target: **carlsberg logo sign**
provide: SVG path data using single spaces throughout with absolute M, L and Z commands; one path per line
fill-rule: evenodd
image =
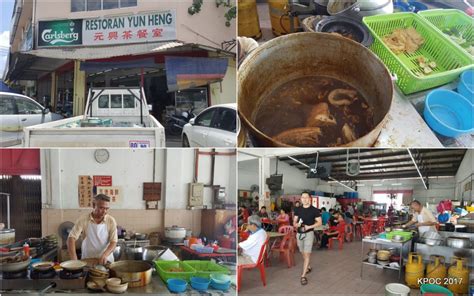
M 51 44 L 54 45 L 61 42 L 64 43 L 71 43 L 78 40 L 79 38 L 79 33 L 76 33 L 52 32 L 52 29 L 46 29 L 48 30 L 44 30 L 41 36 L 42 40 Z
M 82 20 L 63 20 L 59 21 L 39 21 L 38 47 L 64 46 L 71 45 L 82 45 Z

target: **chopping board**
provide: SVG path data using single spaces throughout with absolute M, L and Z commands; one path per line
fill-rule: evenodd
M 236 250 L 234 249 L 223 248 L 219 248 L 216 252 L 215 250 L 215 253 L 221 253 L 219 254 L 228 253 L 236 253 Z

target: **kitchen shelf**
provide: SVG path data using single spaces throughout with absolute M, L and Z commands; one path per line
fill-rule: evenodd
M 400 267 L 392 267 L 388 265 L 386 265 L 384 266 L 377 263 L 371 263 L 367 261 L 367 259 L 363 261 L 362 260 L 362 264 L 365 264 L 370 266 L 374 266 L 381 269 L 387 269 L 396 270 L 398 271 L 402 268 Z
M 382 269 L 387 269 L 394 270 L 398 271 L 399 275 L 399 279 L 401 279 L 401 275 L 404 264 L 406 260 L 403 255 L 406 248 L 405 253 L 407 253 L 410 251 L 411 243 L 411 239 L 403 242 L 392 242 L 391 240 L 379 238 L 367 239 L 369 238 L 363 238 L 362 241 L 361 253 L 363 258 L 361 264 L 361 271 L 360 275 L 363 279 L 363 269 L 364 265 L 373 266 Z M 389 265 L 383 266 L 379 264 L 375 263 L 369 263 L 364 252 L 364 244 L 371 244 L 375 249 L 377 245 L 382 246 L 390 246 L 395 247 L 400 249 L 400 256 L 399 267 L 395 268 L 396 267 L 390 267 Z

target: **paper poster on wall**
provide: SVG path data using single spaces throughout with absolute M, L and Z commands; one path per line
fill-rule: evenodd
M 93 191 L 93 182 L 91 177 L 89 176 L 81 175 L 80 177 L 79 175 L 78 185 L 78 189 L 79 207 L 83 207 L 90 208 L 92 207 Z
M 116 203 L 120 202 L 121 191 L 121 187 L 119 186 L 97 186 L 97 194 L 104 194 L 110 197 L 112 203 Z
M 96 186 L 112 186 L 112 176 L 93 176 L 93 185 Z

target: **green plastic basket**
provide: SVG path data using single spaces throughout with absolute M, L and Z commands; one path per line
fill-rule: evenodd
M 412 235 L 412 232 L 402 231 L 393 231 L 386 233 L 386 239 L 392 239 L 395 235 L 399 235 L 403 237 L 404 239 L 404 241 L 411 239 Z
M 196 272 L 195 276 L 200 277 L 206 278 L 210 278 L 210 274 L 228 274 L 230 273 L 228 269 L 213 262 L 205 260 L 190 260 L 186 261 L 187 260 L 183 261 L 196 270 Z
M 460 32 L 463 37 L 466 41 L 470 43 L 474 42 L 474 22 L 472 18 L 463 12 L 459 10 L 455 9 L 436 9 L 434 10 L 430 10 L 420 11 L 418 14 L 432 25 L 439 30 L 444 34 L 443 31 L 455 29 Z M 447 36 L 449 40 L 463 51 L 468 55 L 473 56 L 467 50 L 452 40 Z
M 439 86 L 450 82 L 454 80 L 464 71 L 468 69 L 473 68 L 472 59 L 451 42 L 436 29 L 434 28 L 419 16 L 413 13 L 398 13 L 365 17 L 363 19 L 364 24 L 367 26 L 374 37 L 374 42 L 370 48 L 384 63 L 389 69 L 389 70 L 397 75 L 397 84 L 405 95 Z M 397 55 L 390 50 L 382 41 L 382 37 L 390 34 L 396 29 L 407 28 L 412 27 L 425 39 L 424 43 L 414 54 L 402 53 Z M 422 56 L 430 61 L 434 61 L 437 66 L 430 75 L 424 75 L 422 69 L 418 66 L 417 58 Z
M 186 263 L 182 261 L 154 261 L 159 275 L 165 283 L 168 279 L 181 279 L 189 281 L 191 277 L 195 275 L 196 271 L 193 267 L 190 266 Z M 169 271 L 170 268 L 180 268 L 185 270 L 181 272 L 177 272 Z

